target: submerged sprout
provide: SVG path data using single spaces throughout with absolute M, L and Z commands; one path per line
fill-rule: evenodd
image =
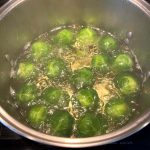
M 111 99 L 110 99 L 108 103 L 106 104 L 105 108 L 105 112 L 108 117 L 112 119 L 112 121 L 122 121 L 122 119 L 124 119 L 129 116 L 130 112 L 130 108 L 129 107 L 123 98 L 119 98 L 115 97 Z
M 22 87 L 21 88 L 18 92 L 17 95 L 17 99 L 21 102 L 29 102 L 35 100 L 37 96 L 37 93 L 36 86 L 32 84 L 29 84 L 25 85 Z
M 49 61 L 48 62 L 48 63 L 46 67 L 46 71 L 48 76 L 51 78 L 60 78 L 65 76 L 66 74 L 66 65 L 64 61 L 62 59 L 58 58 L 53 58 Z
M 56 36 L 55 36 L 53 40 L 54 44 L 55 44 L 62 47 L 67 47 L 72 45 L 74 41 L 74 33 L 71 31 L 67 29 L 62 29 L 64 30 L 59 31 Z
M 92 86 L 94 82 L 94 77 L 92 71 L 88 68 L 81 68 L 83 69 L 75 70 L 71 78 L 71 82 L 73 86 L 77 89 L 84 87 Z
M 113 37 L 109 35 L 102 37 L 100 41 L 99 40 L 99 44 L 100 50 L 102 50 L 106 52 L 110 52 L 116 50 L 117 50 L 118 46 L 118 41 Z
M 19 66 L 17 73 L 17 75 L 19 78 L 26 79 L 31 77 L 35 75 L 36 70 L 34 64 L 27 62 L 23 62 L 25 63 L 20 63 Z
M 97 71 L 101 73 L 106 73 L 109 69 L 109 59 L 107 55 L 97 55 L 93 56 L 91 64 L 94 71 L 95 69 L 96 73 Z
M 50 120 L 51 134 L 56 136 L 65 137 L 69 137 L 72 133 L 73 129 L 74 119 L 69 113 L 69 112 L 62 110 L 61 110 L 54 112 L 55 113 L 51 116 Z
M 131 57 L 127 54 L 120 54 L 118 55 L 117 55 L 113 63 L 113 69 L 115 72 L 128 71 L 132 70 L 133 66 L 133 61 Z
M 38 127 L 46 120 L 47 116 L 47 110 L 45 106 L 41 105 L 34 105 L 36 106 L 32 106 L 28 113 L 28 115 L 27 119 L 29 123 L 30 123 L 32 127 Z
M 44 92 L 43 91 L 42 98 L 50 104 L 54 105 L 58 105 L 62 107 L 64 107 L 68 106 L 70 97 L 69 96 L 67 92 L 55 87 L 51 87 L 47 88 Z
M 91 112 L 87 112 L 86 114 L 77 121 L 77 136 L 80 137 L 89 137 L 99 135 L 106 133 L 107 125 L 107 121 L 101 116 L 97 116 L 93 113 Z
M 88 88 L 90 89 L 87 88 L 85 89 L 81 89 L 76 93 L 75 97 L 78 102 L 79 102 L 82 107 L 87 108 L 93 108 L 97 106 L 98 104 L 98 102 L 99 98 L 97 93 L 94 89 Z
M 132 94 L 132 96 L 136 95 L 139 91 L 140 89 L 140 85 L 137 79 L 137 77 L 130 73 L 120 73 L 115 79 L 115 83 L 116 85 L 119 89 L 121 93 L 127 96 L 131 96 Z
M 89 47 L 90 46 L 94 44 L 95 46 L 97 43 L 97 38 L 98 40 L 96 32 L 92 29 L 90 28 L 83 28 L 83 30 L 82 28 L 78 34 L 77 33 L 76 42 L 78 43 L 79 47 L 78 48 L 84 49 Z
M 39 60 L 43 57 L 48 55 L 51 51 L 52 47 L 51 49 L 51 45 L 46 42 L 41 41 L 37 41 L 33 43 L 31 47 L 31 52 L 32 56 L 35 60 Z

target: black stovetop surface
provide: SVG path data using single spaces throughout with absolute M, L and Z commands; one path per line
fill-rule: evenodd
M 0 150 L 38 150 L 45 150 L 52 149 L 57 150 L 62 150 L 63 148 L 48 146 L 34 142 L 18 135 L 2 125 L 1 123 L 0 126 Z M 135 150 L 133 149 L 140 150 L 150 150 L 150 125 L 140 131 L 129 137 L 122 140 L 108 145 L 102 146 L 94 147 L 94 149 L 100 149 L 104 150 L 109 149 L 114 149 L 119 147 L 123 150 L 130 149 Z M 0 0 L 0 6 L 1 6 L 6 2 L 9 0 Z M 150 0 L 146 0 L 149 2 L 150 2 Z

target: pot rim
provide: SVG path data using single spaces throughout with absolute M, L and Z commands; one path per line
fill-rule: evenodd
M 150 123 L 150 110 L 147 111 L 140 115 L 139 118 L 134 120 L 123 127 L 113 132 L 104 135 L 86 138 L 70 138 L 58 137 L 44 134 L 44 133 L 39 132 L 24 125 L 12 117 L 0 106 L 0 122 L 13 131 L 31 140 L 41 143 L 55 146 L 68 147 L 76 148 L 87 147 L 102 145 L 118 141 L 131 135 L 142 129 Z M 0 8 L 0 21 L 6 15 L 15 7 L 25 1 L 26 0 L 9 0 L 4 6 Z M 142 0 L 128 0 L 143 11 L 150 17 L 150 6 L 146 1 Z

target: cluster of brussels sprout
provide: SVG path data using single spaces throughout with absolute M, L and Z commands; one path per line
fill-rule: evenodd
M 118 40 L 109 34 L 101 36 L 93 29 L 89 27 L 80 29 L 79 33 L 69 29 L 63 29 L 56 34 L 52 39 L 51 45 L 47 42 L 40 40 L 37 41 L 32 44 L 30 49 L 32 61 L 28 62 L 20 62 L 17 73 L 18 78 L 28 81 L 16 94 L 19 102 L 24 103 L 34 102 L 27 114 L 27 120 L 35 128 L 39 127 L 42 123 L 46 122 L 49 126 L 51 135 L 68 137 L 73 134 L 78 137 L 87 137 L 105 134 L 109 126 L 109 121 L 119 122 L 125 118 L 130 117 L 131 109 L 128 104 L 127 97 L 134 97 L 139 93 L 140 87 L 139 79 L 133 74 L 134 66 L 134 62 L 131 56 L 120 49 Z M 68 66 L 64 59 L 59 57 L 56 53 L 52 54 L 54 50 L 61 49 L 66 50 L 70 49 L 73 51 L 75 47 L 76 45 L 76 50 L 85 51 L 89 51 L 90 48 L 96 46 L 98 50 L 93 55 L 91 61 L 91 66 L 78 69 L 72 71 L 68 71 Z M 101 99 L 99 97 L 97 91 L 92 87 L 97 79 L 97 76 L 103 77 L 107 74 L 111 74 L 114 79 L 114 83 L 120 94 L 120 96 L 113 97 L 106 104 L 103 114 L 97 111 L 100 106 Z M 28 79 L 35 78 L 38 74 L 39 68 L 37 68 L 36 63 L 42 63 L 43 58 L 48 57 L 44 63 L 45 66 L 43 72 L 48 78 L 56 84 L 55 86 L 49 86 L 39 94 L 37 86 Z M 68 110 L 69 104 L 72 100 L 72 99 L 86 111 L 79 118 L 75 118 Z M 72 97 L 62 88 L 58 86 L 56 81 L 64 82 L 65 79 L 69 83 L 74 91 Z M 50 115 L 49 111 L 51 108 L 55 111 Z M 41 104 L 37 101 L 39 99 L 45 102 Z M 117 51 L 117 54 L 115 56 L 113 51 Z M 59 106 L 56 109 L 55 106 Z

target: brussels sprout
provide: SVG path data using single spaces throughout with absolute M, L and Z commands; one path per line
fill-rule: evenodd
M 59 32 L 57 34 L 54 38 L 53 40 L 54 44 L 55 44 L 62 47 L 67 47 L 72 45 L 74 41 L 74 33 L 71 31 L 67 29 L 64 29 Z
M 108 118 L 103 114 L 98 114 L 97 117 L 99 119 L 100 125 L 100 129 L 99 134 L 106 134 L 106 132 L 108 128 Z
M 93 85 L 94 81 L 94 77 L 92 71 L 88 68 L 81 68 L 83 69 L 75 70 L 72 76 L 71 77 L 71 82 L 73 86 L 77 89 L 84 87 L 91 86 Z
M 20 78 L 26 79 L 31 77 L 35 75 L 36 74 L 36 70 L 34 64 L 27 62 L 23 62 L 25 63 L 20 63 L 19 66 L 17 73 L 17 76 Z
M 133 66 L 133 61 L 131 57 L 127 54 L 119 54 L 115 59 L 113 63 L 113 69 L 115 72 L 128 71 L 132 70 Z
M 98 102 L 99 98 L 97 93 L 94 89 L 88 88 L 90 89 L 86 88 L 88 89 L 81 89 L 77 92 L 75 97 L 77 101 L 78 100 L 80 104 L 80 105 L 84 107 L 85 108 L 92 108 L 98 105 Z
M 53 58 L 49 61 L 48 62 L 46 69 L 47 75 L 51 78 L 57 78 L 64 77 L 66 74 L 66 68 L 65 63 L 62 59 L 58 58 Z
M 80 137 L 89 137 L 99 135 L 106 133 L 107 125 L 107 123 L 106 119 L 103 118 L 103 116 L 97 116 L 93 113 L 91 112 L 86 112 L 84 116 L 80 118 L 77 122 L 77 136 Z
M 67 92 L 61 90 L 61 89 L 54 87 L 50 87 L 48 88 L 43 92 L 42 97 L 42 98 L 48 102 L 49 104 L 58 105 L 62 107 L 64 107 L 68 106 L 70 97 L 69 96 Z
M 35 60 L 38 60 L 45 56 L 46 56 L 50 53 L 51 49 L 51 45 L 46 42 L 42 41 L 36 41 L 36 42 L 32 44 L 31 48 L 31 52 L 32 56 Z
M 108 117 L 112 119 L 112 121 L 121 121 L 121 120 L 126 118 L 129 117 L 130 112 L 130 108 L 129 107 L 123 98 L 119 98 L 115 97 L 109 100 L 109 101 L 105 106 L 105 112 Z
M 47 116 L 47 110 L 45 106 L 41 105 L 34 105 L 36 106 L 32 106 L 29 111 L 28 113 L 27 120 L 33 127 L 35 127 L 39 126 L 46 120 Z
M 93 56 L 91 64 L 93 69 L 96 71 L 100 72 L 101 73 L 106 73 L 109 69 L 109 60 L 108 56 L 104 55 L 97 55 Z
M 121 73 L 118 75 L 117 76 L 115 79 L 115 80 L 116 87 L 118 87 L 121 93 L 125 95 L 129 96 L 133 95 L 132 96 L 136 95 L 139 91 L 140 89 L 140 85 L 138 80 L 137 77 L 130 73 L 126 72 L 127 73 Z
M 99 45 L 100 49 L 104 50 L 102 51 L 111 52 L 112 50 L 116 50 L 118 47 L 118 43 L 116 39 L 109 35 L 102 37 L 100 41 L 99 40 Z
M 51 130 L 51 134 L 57 136 L 69 137 L 72 133 L 74 121 L 74 119 L 69 113 L 69 112 L 62 110 L 61 110 L 54 112 L 55 113 L 51 116 L 50 120 Z
M 31 84 L 26 84 L 28 85 L 25 85 L 20 89 L 16 95 L 18 100 L 21 102 L 29 102 L 35 100 L 37 96 L 37 90 L 35 85 Z
M 78 42 L 79 48 L 84 49 L 87 47 L 88 47 L 94 44 L 97 44 L 98 37 L 97 37 L 96 33 L 93 29 L 89 28 L 83 28 L 83 30 L 82 28 L 78 34 L 77 35 L 76 40 L 77 44 Z

